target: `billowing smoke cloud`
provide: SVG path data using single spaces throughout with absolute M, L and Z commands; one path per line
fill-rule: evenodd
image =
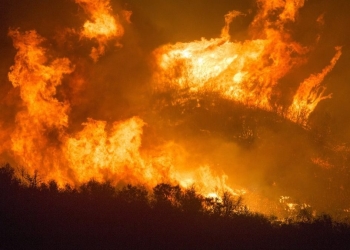
M 121 31 L 110 37 L 99 34 L 95 37 L 87 35 L 87 27 L 97 27 L 99 15 L 95 16 L 88 8 L 90 1 L 3 1 L 5 13 L 1 15 L 0 114 L 1 162 L 9 161 L 16 166 L 21 165 L 31 171 L 37 170 L 49 178 L 57 178 L 62 182 L 78 183 L 93 177 L 100 180 L 111 179 L 120 182 L 146 183 L 153 184 L 160 181 L 179 181 L 186 186 L 196 180 L 201 183 L 210 182 L 210 187 L 219 186 L 246 190 L 245 200 L 252 208 L 271 213 L 282 196 L 290 196 L 290 202 L 307 203 L 319 211 L 341 211 L 349 206 L 349 146 L 350 139 L 348 111 L 349 76 L 346 70 L 349 57 L 349 32 L 343 27 L 349 22 L 347 1 L 286 1 L 298 4 L 296 13 L 281 1 L 272 1 L 277 11 L 269 13 L 264 1 L 238 1 L 230 3 L 226 1 L 112 1 L 97 1 L 106 8 L 104 13 L 113 17 Z M 270 98 L 270 103 L 285 108 L 279 109 L 251 108 L 209 89 L 195 93 L 173 87 L 159 92 L 154 80 L 155 69 L 159 66 L 154 58 L 154 51 L 178 43 L 190 43 L 203 37 L 208 41 L 222 37 L 228 43 L 249 43 L 249 39 L 263 39 L 266 34 L 260 33 L 266 17 L 270 28 L 289 35 L 283 38 L 287 48 L 295 43 L 306 51 L 292 51 L 287 55 L 293 60 L 301 53 L 303 61 L 293 66 L 286 64 L 290 71 L 275 76 L 276 85 Z M 322 75 L 318 90 L 314 88 L 317 97 L 326 97 L 333 93 L 332 98 L 319 102 L 301 126 L 285 118 L 281 113 L 287 112 L 299 87 L 307 83 L 310 76 Z M 26 47 L 16 47 L 16 41 L 28 39 L 35 36 L 41 41 L 34 47 L 26 49 L 36 52 L 36 48 L 45 51 L 33 61 L 26 61 L 21 72 L 22 80 L 14 76 L 18 62 L 14 61 Z M 31 114 L 33 101 L 23 94 L 31 79 L 35 85 L 43 85 L 45 91 L 38 91 L 33 98 L 41 104 L 35 115 Z M 233 10 L 241 13 L 225 26 L 225 15 Z M 24 159 L 37 156 L 41 159 L 35 166 Z M 275 28 L 277 15 L 286 22 L 280 28 Z M 26 134 L 35 135 L 38 140 L 23 140 Z M 252 73 L 245 75 L 234 74 L 236 82 Z M 342 46 L 342 56 L 334 51 L 336 46 Z M 54 116 L 53 123 L 46 122 L 46 116 Z M 223 27 L 227 27 L 227 37 L 221 35 Z M 15 140 L 23 142 L 17 147 L 13 146 Z M 102 163 L 103 155 L 109 155 L 106 162 Z M 50 73 L 44 75 L 38 72 L 43 69 Z M 281 48 L 270 44 L 271 50 Z M 266 12 L 259 12 L 259 8 L 265 8 Z M 130 133 L 122 130 L 131 127 Z M 330 63 L 333 57 L 339 61 Z M 88 136 L 101 139 L 90 140 Z

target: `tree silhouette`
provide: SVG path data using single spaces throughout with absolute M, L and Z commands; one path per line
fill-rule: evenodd
M 248 213 L 248 209 L 242 204 L 243 198 L 240 196 L 235 199 L 233 195 L 230 192 L 226 191 L 222 194 L 222 198 L 216 197 L 211 197 L 205 198 L 205 205 L 207 213 L 211 215 L 225 217 L 231 217 L 235 214 L 244 214 Z
M 19 185 L 19 183 L 18 179 L 15 178 L 15 172 L 13 168 L 8 164 L 6 164 L 0 167 L 0 180 L 1 190 L 3 190 L 5 188 L 10 187 L 15 185 L 15 186 Z
M 117 197 L 123 201 L 127 203 L 143 204 L 144 205 L 148 204 L 148 192 L 144 186 L 134 186 L 130 184 L 128 184 L 119 191 L 117 193 Z
M 202 213 L 204 209 L 203 205 L 204 197 L 196 193 L 195 187 L 193 186 L 189 188 L 182 191 L 182 193 L 180 197 L 180 204 L 182 211 L 187 212 L 185 213 L 195 214 Z
M 116 189 L 113 187 L 109 181 L 107 181 L 103 183 L 101 183 L 93 179 L 85 183 L 80 186 L 80 190 L 82 194 L 96 198 L 107 198 L 114 197 L 116 194 Z
M 173 186 L 169 184 L 162 183 L 153 188 L 154 206 L 157 207 L 164 209 L 179 208 L 181 203 L 180 204 L 181 194 L 181 189 L 179 185 Z
M 300 218 L 295 217 L 290 223 L 276 223 L 263 215 L 249 212 L 244 205 L 241 197 L 237 197 L 225 191 L 220 198 L 206 198 L 197 193 L 194 186 L 183 190 L 177 185 L 162 183 L 153 188 L 152 194 L 143 186 L 126 185 L 118 190 L 109 182 L 102 183 L 92 180 L 75 189 L 69 186 L 60 189 L 55 181 L 43 182 L 35 188 L 16 179 L 15 170 L 8 165 L 3 165 L 0 170 L 0 249 L 148 249 L 312 249 L 350 249 L 350 225 L 342 222 L 334 222 L 330 216 L 324 215 L 309 219 L 309 210 L 300 212 Z

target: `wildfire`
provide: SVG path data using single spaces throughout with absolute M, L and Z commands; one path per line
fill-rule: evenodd
M 260 8 L 250 27 L 253 39 L 242 42 L 230 42 L 229 26 L 234 18 L 242 14 L 236 11 L 229 12 L 225 17 L 225 25 L 221 33 L 221 37 L 208 40 L 203 38 L 201 40 L 188 43 L 179 43 L 166 45 L 156 50 L 154 54 L 157 61 L 158 69 L 153 76 L 158 90 L 164 90 L 170 87 L 174 88 L 187 89 L 193 94 L 203 91 L 212 91 L 220 93 L 223 97 L 240 102 L 248 106 L 256 107 L 266 110 L 282 110 L 284 107 L 277 107 L 271 104 L 271 98 L 274 92 L 274 88 L 279 84 L 279 80 L 283 77 L 293 68 L 302 64 L 306 61 L 305 56 L 309 49 L 294 41 L 284 26 L 294 21 L 299 9 L 304 6 L 304 1 L 283 1 L 279 0 L 271 1 L 258 0 L 258 4 Z M 285 116 L 295 122 L 305 125 L 310 114 L 321 100 L 329 98 L 329 95 L 324 95 L 324 88 L 319 85 L 324 78 L 332 69 L 341 55 L 341 49 L 337 46 L 337 52 L 330 64 L 319 74 L 313 75 L 301 84 L 294 97 L 293 102 Z M 275 20 L 271 21 L 273 15 Z
M 78 185 L 93 179 L 100 181 L 110 181 L 114 184 L 140 184 L 150 187 L 162 182 L 177 184 L 185 188 L 195 186 L 203 196 L 218 198 L 223 191 L 228 191 L 235 195 L 245 194 L 246 190 L 237 190 L 229 187 L 226 174 L 217 174 L 207 165 L 198 165 L 189 169 L 184 156 L 180 154 L 181 161 L 177 161 L 174 157 L 177 145 L 169 143 L 157 145 L 152 149 L 142 147 L 143 128 L 148 124 L 138 115 L 121 121 L 110 122 L 88 118 L 79 132 L 73 132 L 69 129 L 71 104 L 63 95 L 57 95 L 57 88 L 64 83 L 64 77 L 74 72 L 75 67 L 69 58 L 52 58 L 42 43 L 46 40 L 34 30 L 22 32 L 18 29 L 10 29 L 9 34 L 17 51 L 14 64 L 10 69 L 8 77 L 13 86 L 19 89 L 22 105 L 16 116 L 16 122 L 12 129 L 5 128 L 10 140 L 0 147 L 0 153 L 7 151 L 18 165 L 22 166 L 30 174 L 38 171 L 43 181 L 55 180 L 60 185 L 69 184 Z M 257 0 L 259 11 L 250 26 L 251 39 L 244 41 L 231 41 L 230 24 L 235 18 L 245 15 L 237 11 L 232 11 L 225 15 L 225 24 L 221 31 L 220 37 L 189 42 L 164 45 L 153 52 L 156 65 L 152 80 L 156 89 L 161 90 L 172 88 L 187 90 L 194 95 L 203 91 L 218 92 L 224 98 L 242 103 L 250 107 L 256 107 L 271 111 L 288 110 L 283 115 L 290 120 L 306 127 L 309 117 L 320 101 L 331 97 L 320 83 L 335 66 L 341 55 L 341 47 L 336 47 L 336 53 L 329 65 L 324 68 L 321 73 L 313 74 L 301 83 L 288 107 L 277 106 L 271 102 L 276 87 L 284 76 L 294 68 L 306 62 L 306 55 L 310 49 L 293 40 L 286 26 L 295 21 L 299 10 L 304 4 L 304 0 Z M 119 20 L 119 16 L 113 15 L 110 0 L 74 0 L 82 7 L 89 18 L 84 24 L 79 37 L 97 41 L 97 46 L 92 48 L 90 56 L 95 62 L 104 54 L 109 41 L 118 41 L 124 34 L 124 29 Z M 328 162 L 315 158 L 313 162 L 326 168 L 332 167 Z M 120 16 L 130 23 L 131 12 L 125 11 Z M 76 86 L 85 84 L 84 80 L 71 77 Z M 0 139 L 6 138 L 5 133 L 0 120 Z M 292 211 L 294 204 L 285 202 L 287 196 L 283 200 Z
M 316 107 L 320 101 L 331 98 L 331 94 L 324 95 L 326 88 L 320 85 L 323 80 L 328 73 L 332 70 L 342 54 L 341 47 L 336 47 L 336 54 L 332 59 L 330 65 L 324 68 L 321 73 L 312 75 L 303 82 L 300 85 L 293 99 L 293 102 L 289 108 L 287 117 L 291 120 L 298 123 L 305 125 L 307 124 L 307 119 L 312 112 Z
M 22 33 L 18 30 L 10 30 L 9 35 L 12 37 L 14 46 L 17 50 L 15 58 L 15 63 L 10 69 L 9 78 L 14 87 L 19 87 L 21 99 L 23 100 L 23 110 L 17 113 L 16 120 L 16 126 L 11 136 L 12 147 L 12 151 L 15 157 L 19 160 L 19 164 L 23 165 L 31 172 L 38 168 L 38 165 L 50 165 L 44 173 L 54 176 L 59 166 L 60 152 L 57 148 L 64 134 L 64 130 L 68 125 L 68 118 L 69 104 L 65 102 L 60 102 L 54 97 L 56 93 L 56 87 L 61 84 L 61 80 L 64 74 L 68 74 L 72 72 L 73 68 L 67 58 L 61 58 L 49 62 L 45 54 L 45 50 L 40 44 L 45 40 L 34 31 L 29 31 Z
M 108 180 L 115 184 L 120 183 L 142 184 L 151 188 L 161 182 L 178 183 L 185 188 L 195 184 L 205 194 L 215 191 L 219 193 L 223 190 L 232 190 L 226 184 L 226 176 L 220 177 L 213 175 L 209 167 L 200 167 L 192 173 L 182 173 L 176 169 L 171 158 L 171 147 L 165 146 L 156 152 L 149 152 L 141 150 L 144 121 L 136 116 L 124 121 L 114 122 L 109 130 L 107 127 L 107 122 L 94 120 L 89 118 L 80 132 L 72 135 L 67 132 L 70 104 L 66 101 L 60 102 L 55 98 L 57 85 L 59 86 L 64 75 L 72 73 L 74 69 L 68 58 L 61 58 L 49 61 L 46 54 L 46 49 L 41 45 L 44 40 L 36 31 L 21 32 L 17 30 L 10 30 L 9 34 L 17 51 L 15 62 L 9 74 L 9 78 L 14 87 L 19 87 L 24 109 L 16 115 L 16 126 L 11 135 L 11 150 L 18 163 L 24 167 L 27 172 L 32 173 L 38 170 L 44 181 L 55 180 L 61 185 L 67 184 L 79 184 L 94 179 L 100 181 Z
M 118 20 L 118 16 L 115 17 L 111 14 L 112 10 L 109 0 L 75 0 L 75 2 L 82 6 L 87 14 L 90 16 L 91 20 L 86 21 L 84 25 L 84 29 L 81 34 L 84 37 L 91 39 L 96 39 L 98 42 L 98 47 L 93 47 L 90 56 L 94 61 L 97 61 L 99 57 L 105 53 L 105 49 L 109 40 L 113 39 L 117 39 L 123 36 L 124 32 L 123 27 Z M 132 12 L 124 12 L 128 15 L 124 15 L 129 22 L 131 13 Z

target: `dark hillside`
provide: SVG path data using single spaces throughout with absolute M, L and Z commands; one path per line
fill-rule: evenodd
M 326 215 L 305 221 L 300 220 L 286 224 L 282 224 L 258 214 L 249 212 L 240 199 L 231 196 L 225 192 L 219 203 L 217 200 L 205 198 L 196 193 L 194 189 L 185 190 L 169 184 L 159 184 L 150 192 L 143 188 L 129 185 L 118 190 L 107 183 L 99 183 L 92 180 L 75 189 L 68 186 L 61 190 L 54 181 L 47 184 L 38 182 L 34 178 L 30 179 L 29 185 L 24 185 L 14 177 L 14 171 L 8 164 L 0 168 L 0 199 L 1 249 L 350 249 L 350 225 L 336 222 Z

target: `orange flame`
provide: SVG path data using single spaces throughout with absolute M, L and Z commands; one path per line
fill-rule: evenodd
M 278 84 L 280 79 L 286 75 L 292 68 L 305 62 L 304 56 L 309 49 L 292 40 L 291 35 L 285 30 L 285 24 L 295 21 L 298 11 L 304 4 L 304 0 L 290 0 L 286 1 L 278 0 L 270 1 L 258 0 L 259 12 L 251 24 L 250 29 L 254 39 L 241 42 L 231 42 L 229 32 L 230 21 L 242 14 L 234 10 L 225 16 L 225 25 L 221 33 L 221 37 L 208 40 L 203 38 L 199 41 L 187 43 L 180 43 L 165 45 L 154 52 L 158 68 L 154 75 L 157 90 L 163 90 L 170 88 L 188 89 L 192 93 L 204 91 L 212 91 L 220 93 L 223 97 L 237 101 L 249 106 L 257 107 L 266 110 L 282 110 L 284 107 L 277 107 L 270 102 L 274 89 Z M 320 89 L 319 85 L 326 75 L 331 71 L 341 54 L 340 49 L 330 64 L 321 74 L 312 77 L 301 85 L 295 96 L 287 118 L 304 125 L 309 115 L 320 101 L 326 98 Z M 302 119 L 296 119 L 294 113 L 298 113 L 298 106 L 308 110 L 303 115 Z M 307 99 L 312 104 L 303 104 Z M 320 79 L 315 82 L 315 78 Z
M 277 84 L 278 80 L 284 76 L 293 66 L 301 63 L 303 59 L 294 57 L 297 55 L 303 55 L 307 50 L 297 43 L 292 41 L 288 35 L 283 31 L 281 27 L 274 28 L 270 27 L 264 29 L 259 39 L 252 40 L 248 40 L 244 42 L 230 42 L 229 25 L 232 20 L 240 14 L 239 12 L 231 12 L 224 17 L 226 23 L 220 38 L 208 40 L 202 38 L 202 40 L 189 43 L 178 43 L 174 45 L 166 45 L 155 51 L 155 55 L 158 61 L 159 71 L 155 75 L 155 79 L 160 88 L 165 88 L 170 85 L 182 88 L 189 88 L 193 93 L 207 89 L 220 92 L 223 96 L 246 104 L 251 106 L 255 106 L 269 110 L 271 107 L 269 103 L 273 87 Z M 267 8 L 265 4 L 261 12 L 253 22 L 252 29 L 265 19 Z M 281 18 L 278 21 L 283 23 L 285 20 Z
M 75 183 L 81 183 L 93 179 L 100 181 L 108 180 L 115 184 L 122 183 L 141 184 L 151 188 L 157 184 L 162 182 L 178 184 L 185 188 L 195 185 L 201 193 L 205 195 L 211 192 L 221 193 L 224 189 L 236 193 L 226 184 L 227 176 L 215 176 L 208 166 L 198 168 L 192 172 L 185 173 L 179 170 L 177 165 L 175 166 L 171 151 L 176 149 L 168 145 L 162 146 L 155 152 L 145 150 L 141 150 L 142 142 L 142 128 L 145 124 L 142 119 L 135 117 L 125 121 L 113 123 L 112 128 L 108 130 L 106 128 L 107 123 L 103 121 L 98 121 L 90 119 L 84 125 L 84 129 L 74 136 L 66 139 L 63 149 L 63 154 L 69 166 L 75 173 L 73 178 Z
M 289 108 L 287 116 L 290 120 L 301 124 L 306 125 L 309 116 L 316 107 L 320 101 L 331 98 L 331 94 L 325 95 L 324 93 L 326 88 L 320 85 L 329 72 L 332 70 L 342 54 L 341 47 L 336 47 L 337 51 L 335 55 L 332 59 L 329 65 L 324 68 L 321 73 L 312 75 L 303 82 L 300 85 L 293 99 L 293 102 Z
M 30 174 L 38 169 L 43 181 L 55 180 L 61 185 L 66 183 L 78 185 L 91 179 L 102 181 L 108 180 L 115 184 L 121 183 L 142 184 L 148 187 L 152 187 L 161 182 L 177 183 L 184 187 L 194 184 L 205 194 L 227 190 L 235 192 L 226 185 L 226 175 L 216 177 L 208 167 L 200 167 L 192 173 L 184 173 L 176 169 L 171 153 L 174 149 L 168 145 L 160 146 L 157 152 L 141 150 L 143 128 L 145 124 L 141 118 L 134 117 L 122 122 L 114 122 L 109 130 L 106 122 L 89 118 L 81 131 L 74 135 L 70 135 L 67 130 L 68 124 L 69 102 L 59 102 L 55 97 L 57 86 L 61 84 L 63 76 L 72 72 L 73 68 L 67 58 L 56 59 L 50 62 L 46 55 L 46 51 L 41 45 L 44 40 L 35 30 L 22 33 L 18 30 L 10 30 L 9 34 L 13 40 L 14 46 L 17 50 L 15 61 L 9 74 L 9 78 L 14 87 L 19 87 L 24 108 L 16 115 L 16 126 L 11 136 L 12 145 L 11 150 L 18 164 L 22 165 Z
M 14 87 L 19 87 L 23 106 L 16 116 L 16 126 L 11 132 L 11 152 L 18 163 L 31 173 L 38 169 L 43 181 L 54 179 L 61 185 L 68 183 L 78 185 L 93 178 L 99 181 L 108 180 L 115 184 L 122 183 L 141 184 L 151 187 L 161 182 L 177 183 L 184 187 L 196 186 L 203 195 L 217 197 L 220 192 L 227 190 L 236 195 L 244 194 L 246 190 L 234 190 L 227 185 L 227 175 L 217 175 L 207 166 L 198 166 L 193 170 L 179 170 L 186 166 L 185 159 L 179 164 L 172 155 L 176 148 L 170 145 L 160 145 L 157 149 L 149 150 L 142 147 L 142 134 L 145 123 L 139 116 L 110 124 L 89 118 L 81 131 L 72 135 L 68 131 L 70 105 L 69 101 L 59 101 L 56 96 L 56 89 L 62 82 L 64 76 L 73 72 L 74 68 L 68 58 L 50 60 L 42 44 L 45 40 L 35 31 L 21 32 L 17 30 L 10 30 L 9 34 L 17 51 L 14 64 L 11 68 L 8 76 Z M 258 0 L 260 10 L 250 26 L 252 39 L 241 42 L 232 42 L 229 28 L 232 21 L 243 13 L 232 11 L 225 16 L 225 24 L 219 38 L 205 39 L 188 43 L 179 43 L 163 46 L 154 52 L 158 67 L 154 75 L 155 86 L 159 89 L 175 88 L 188 89 L 192 94 L 208 90 L 221 93 L 222 97 L 266 110 L 277 109 L 270 102 L 274 89 L 282 78 L 293 68 L 305 62 L 304 56 L 309 50 L 293 40 L 285 27 L 287 23 L 295 21 L 299 10 L 304 4 L 304 0 Z M 97 40 L 98 46 L 92 49 L 90 56 L 95 62 L 103 54 L 109 41 L 123 37 L 124 29 L 118 21 L 118 17 L 112 15 L 110 0 L 75 0 L 85 11 L 90 18 L 84 25 L 80 36 Z M 331 62 L 321 73 L 312 75 L 300 85 L 286 114 L 287 118 L 305 126 L 309 116 L 320 101 L 331 96 L 324 94 L 325 88 L 320 85 L 324 78 L 334 67 L 341 55 L 341 47 L 336 47 L 337 51 Z M 123 16 L 129 23 L 131 12 L 123 12 Z M 315 159 L 314 164 L 326 164 Z M 1 153 L 5 148 L 0 148 Z M 1 133 L 0 138 L 5 136 Z
M 159 149 L 156 153 L 144 150 L 140 150 L 142 143 L 141 139 L 144 122 L 139 117 L 134 117 L 130 119 L 122 122 L 115 122 L 110 130 L 106 132 L 106 122 L 89 119 L 85 124 L 85 128 L 74 137 L 67 139 L 64 151 L 65 157 L 70 165 L 77 173 L 76 177 L 78 184 L 93 178 L 100 181 L 109 180 L 113 183 L 125 182 L 135 184 L 140 184 L 150 187 L 162 182 L 178 183 L 183 187 L 188 187 L 194 185 L 205 194 L 216 191 L 219 192 L 226 189 L 234 191 L 227 186 L 226 182 L 227 176 L 215 177 L 209 167 L 201 167 L 191 173 L 183 173 L 175 168 L 172 157 L 170 153 L 173 149 L 168 146 Z
M 11 68 L 9 78 L 14 87 L 19 87 L 24 106 L 23 110 L 17 113 L 16 120 L 16 127 L 11 135 L 12 149 L 15 157 L 19 159 L 19 163 L 26 166 L 29 171 L 34 171 L 39 165 L 45 165 L 52 161 L 52 158 L 58 157 L 58 152 L 56 149 L 63 135 L 64 128 L 68 126 L 68 117 L 69 105 L 65 102 L 60 102 L 54 98 L 56 91 L 56 87 L 61 84 L 61 80 L 64 74 L 71 73 L 73 69 L 70 64 L 70 61 L 66 58 L 56 59 L 49 63 L 45 53 L 45 49 L 39 45 L 45 40 L 37 34 L 35 30 L 22 33 L 17 30 L 10 30 L 9 35 L 12 37 L 14 46 L 18 50 L 15 59 L 15 63 Z M 56 169 L 59 166 L 51 166 Z
M 105 128 L 107 123 L 103 121 L 97 121 L 90 119 L 84 125 L 84 129 L 77 134 L 74 138 L 68 138 L 64 149 L 64 153 L 70 165 L 77 173 L 76 177 L 79 183 L 87 181 L 92 178 L 102 181 L 113 177 L 113 181 L 122 180 L 132 182 L 142 182 L 142 180 L 152 179 L 153 175 L 151 169 L 147 169 L 146 163 L 142 158 L 139 151 L 141 144 L 141 138 L 143 122 L 140 118 L 135 117 L 127 121 L 119 123 L 114 123 L 111 131 L 107 134 Z
M 87 14 L 91 17 L 91 21 L 86 21 L 84 25 L 84 29 L 81 35 L 84 37 L 91 39 L 96 39 L 98 42 L 98 47 L 93 47 L 91 52 L 90 57 L 96 62 L 100 56 L 104 54 L 108 41 L 112 39 L 117 39 L 123 36 L 124 32 L 123 26 L 119 23 L 117 15 L 116 17 L 111 14 L 112 10 L 109 0 L 75 0 L 75 2 L 82 6 Z M 130 19 L 131 12 L 124 12 L 127 20 L 131 20 Z

